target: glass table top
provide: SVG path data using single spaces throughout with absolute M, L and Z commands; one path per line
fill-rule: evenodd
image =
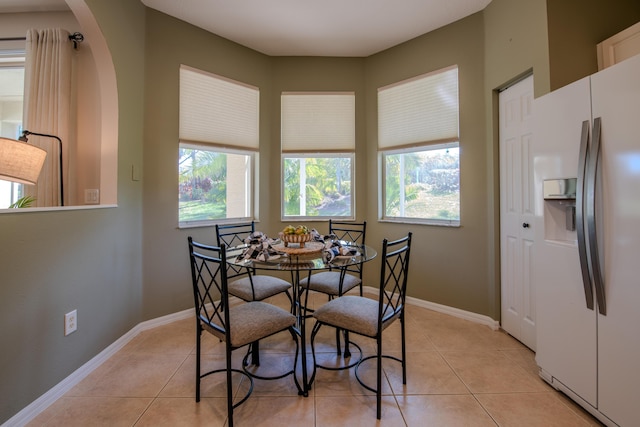
M 303 249 L 293 243 L 286 246 L 280 242 L 271 246 L 278 254 L 265 261 L 243 257 L 244 252 L 250 246 L 246 244 L 227 249 L 227 262 L 236 266 L 259 269 L 288 271 L 297 270 L 319 270 L 346 267 L 367 262 L 377 256 L 377 251 L 371 247 L 342 241 L 341 246 L 345 248 L 354 250 L 355 255 L 337 255 L 333 257 L 327 254 L 322 243 L 312 242 L 307 242 Z

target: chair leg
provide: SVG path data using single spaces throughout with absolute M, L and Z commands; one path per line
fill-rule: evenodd
M 297 335 L 293 326 L 288 328 L 296 347 L 294 359 L 294 366 L 292 372 L 293 379 L 296 386 L 298 390 L 298 395 L 304 395 L 305 389 L 304 391 L 304 386 L 301 386 L 297 378 L 297 366 L 300 347 L 298 339 L 298 335 Z M 306 358 L 306 355 L 301 356 Z
M 341 356 L 342 354 L 342 350 L 340 336 L 341 330 L 338 328 L 336 328 L 336 344 L 337 356 Z M 328 295 L 328 301 L 332 301 L 333 300 L 333 296 L 332 295 Z M 347 346 L 346 348 L 345 346 L 345 357 L 347 357 L 346 355 L 348 350 Z
M 317 366 L 315 351 L 315 338 L 321 327 L 323 323 L 317 322 L 313 327 L 311 333 L 310 342 L 312 354 L 313 371 L 309 379 L 308 385 L 310 389 L 314 381 L 317 371 Z M 305 357 L 304 353 L 301 357 Z
M 404 311 L 403 311 L 400 318 L 401 332 L 402 359 L 402 366 L 403 384 L 407 385 L 406 384 L 407 380 L 406 369 L 406 352 L 405 329 L 405 324 Z
M 336 343 L 337 355 L 340 356 L 343 354 L 345 359 L 351 357 L 351 354 L 349 346 L 349 331 L 343 331 L 336 327 Z M 344 352 L 342 352 L 340 334 L 342 332 L 344 336 Z
M 381 396 L 382 374 L 382 333 L 378 331 L 377 342 L 377 383 L 376 392 L 377 414 L 377 419 L 380 420 L 381 418 Z
M 228 427 L 233 427 L 233 408 L 234 410 L 233 401 L 233 394 L 232 373 L 231 350 L 228 343 L 226 345 L 226 359 L 227 395 Z
M 293 315 L 295 313 L 294 311 L 295 309 L 294 304 L 294 300 L 292 296 L 288 290 L 286 290 L 285 293 L 290 303 L 290 311 Z
M 196 339 L 196 391 L 195 396 L 196 402 L 200 402 L 200 387 L 201 377 L 200 373 L 201 367 L 201 338 L 202 330 L 198 320 L 197 322 L 196 333 L 197 336 Z
M 260 366 L 259 344 L 259 341 L 255 341 L 249 345 L 249 348 L 252 355 L 251 362 L 254 366 Z
M 338 328 L 336 328 L 336 343 L 337 355 L 340 356 L 341 356 L 342 353 L 341 348 L 340 334 L 341 330 Z
M 349 331 L 344 330 L 344 358 L 346 359 L 351 357 L 351 355 L 349 345 Z

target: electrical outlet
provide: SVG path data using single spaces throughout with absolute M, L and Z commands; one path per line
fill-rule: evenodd
M 77 310 L 74 310 L 70 312 L 65 314 L 65 327 L 64 332 L 65 336 L 69 335 L 77 330 Z

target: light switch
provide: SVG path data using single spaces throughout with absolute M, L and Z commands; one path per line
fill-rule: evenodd
M 131 175 L 132 181 L 140 181 L 141 179 L 141 172 L 140 168 L 134 165 L 132 165 L 131 172 L 132 170 Z

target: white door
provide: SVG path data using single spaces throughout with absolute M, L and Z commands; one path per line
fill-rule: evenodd
M 503 329 L 533 350 L 536 350 L 536 333 L 535 296 L 531 278 L 531 269 L 534 237 L 533 228 L 533 171 L 532 162 L 533 126 L 532 119 L 533 97 L 533 75 L 499 93 L 500 177 L 500 204 L 501 224 L 500 228 L 501 258 L 501 325 Z

